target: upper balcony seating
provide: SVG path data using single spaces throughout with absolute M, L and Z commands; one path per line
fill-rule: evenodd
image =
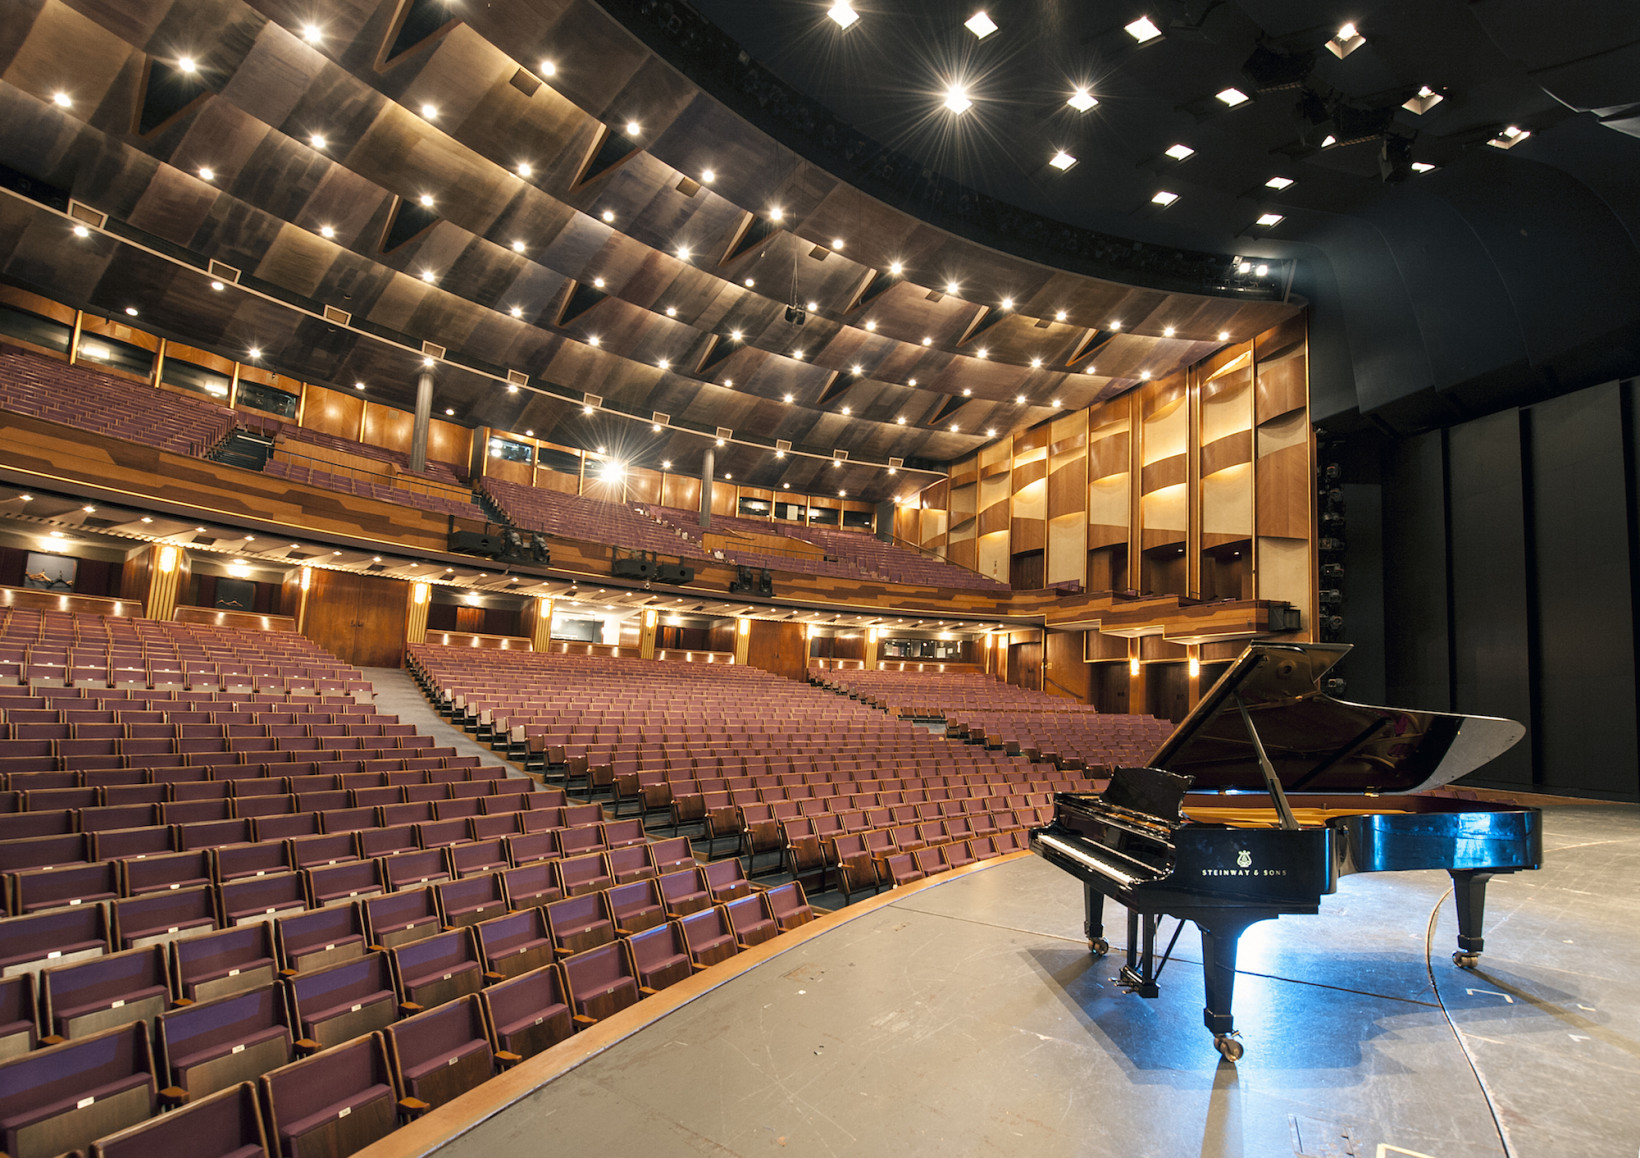
M 92 433 L 151 446 L 181 455 L 200 457 L 212 450 L 234 427 L 239 416 L 230 409 L 202 400 L 195 400 L 93 369 L 83 364 L 72 365 L 0 343 L 0 409 L 69 425 Z
M 662 555 L 699 559 L 709 559 L 707 552 L 697 543 L 624 504 L 556 492 L 495 478 L 484 478 L 478 485 L 512 522 L 523 530 L 546 533 L 569 539 L 610 545 L 621 549 L 654 551 Z

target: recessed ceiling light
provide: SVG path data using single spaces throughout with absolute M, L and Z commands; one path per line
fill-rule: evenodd
M 670 469 L 672 466 L 672 460 L 663 460 L 661 465 L 663 469 Z
M 435 275 L 433 271 L 429 270 L 424 270 L 421 275 L 421 280 L 427 283 L 433 283 L 435 280 Z
M 1230 335 L 1229 331 L 1221 331 L 1217 335 L 1219 341 L 1227 341 L 1230 339 Z
M 977 12 L 963 24 L 979 39 L 983 39 L 996 31 L 998 27 L 985 11 L 981 10 Z
M 1324 138 L 1321 144 L 1321 148 L 1327 148 L 1337 143 L 1336 135 L 1328 134 Z
M 589 335 L 587 339 L 588 344 L 594 347 L 598 347 L 601 346 L 601 337 L 598 335 Z
M 1240 274 L 1246 274 L 1250 272 L 1252 268 L 1251 262 L 1244 262 L 1238 264 L 1236 272 Z
M 788 404 L 794 402 L 794 395 L 790 393 L 784 393 L 783 398 L 784 402 Z
M 198 170 L 198 174 L 202 180 L 209 182 L 214 180 L 215 175 L 214 170 L 210 167 L 203 167 Z
M 366 388 L 366 384 L 362 381 L 355 381 L 354 386 L 355 390 L 362 391 Z
M 1161 31 L 1148 16 L 1141 16 L 1124 26 L 1124 30 L 1139 43 L 1146 43 L 1162 35 Z
M 1091 376 L 1097 372 L 1097 368 L 1095 364 L 1090 364 L 1085 368 L 1084 373 Z
M 1173 326 L 1164 327 L 1163 336 L 1171 338 L 1171 337 L 1175 336 L 1176 330 Z
M 1069 316 L 1066 310 L 1057 310 L 1054 316 L 1056 322 L 1065 322 Z
M 1080 112 L 1085 112 L 1097 106 L 1099 102 L 1084 88 L 1077 88 L 1066 102 L 1069 107 Z
M 768 216 L 771 221 L 778 222 L 783 221 L 783 209 L 778 206 L 769 207 Z
M 527 161 L 521 161 L 516 165 L 515 170 L 518 176 L 525 178 L 533 176 L 533 165 Z
M 210 288 L 214 291 L 221 291 L 225 288 L 224 283 L 218 280 L 213 280 L 210 284 Z
M 670 363 L 668 359 L 663 358 L 657 360 L 657 366 L 664 371 L 669 369 Z
M 1049 165 L 1062 172 L 1067 171 L 1077 164 L 1077 158 L 1060 149 L 1050 158 Z
M 1421 115 L 1429 111 L 1444 99 L 1443 94 L 1437 92 L 1425 85 L 1420 87 L 1415 95 L 1403 103 L 1402 107 L 1417 115 Z
M 859 17 L 846 0 L 837 0 L 827 14 L 839 27 L 846 30 L 858 21 Z
M 905 425 L 907 421 L 904 416 L 898 416 L 895 421 L 899 425 Z
M 434 359 L 430 356 L 424 356 L 422 360 L 422 365 L 425 367 L 430 368 L 434 366 Z
M 726 481 L 732 481 L 733 476 L 732 473 L 725 473 L 724 477 Z
M 319 231 L 322 237 L 332 240 L 335 236 L 335 228 L 329 225 L 322 225 Z
M 1261 278 L 1267 276 L 1269 269 L 1268 264 L 1260 264 L 1255 267 L 1255 275 Z
M 591 405 L 584 404 L 582 410 L 583 415 L 591 415 L 595 409 Z
M 177 64 L 178 69 L 186 74 L 193 74 L 197 72 L 198 67 L 196 61 L 190 57 L 185 56 L 178 59 Z
M 1140 373 L 1140 379 L 1148 381 L 1151 377 L 1151 370 L 1142 370 Z
M 974 102 L 968 97 L 965 86 L 958 84 L 952 84 L 947 88 L 943 103 L 945 108 L 954 113 L 961 114 L 969 110 Z
M 1487 142 L 1491 147 L 1507 150 L 1527 139 L 1531 136 L 1530 131 L 1522 129 L 1514 125 L 1509 125 Z
M 321 150 L 326 148 L 326 138 L 320 134 L 313 134 L 310 138 L 310 145 L 315 149 Z
M 1341 26 L 1332 38 L 1326 42 L 1326 49 L 1342 60 L 1367 42 L 1359 33 L 1352 21 Z
M 667 306 L 664 313 L 670 318 L 675 318 L 677 315 L 677 309 L 673 306 Z
M 992 427 L 987 427 L 986 433 L 988 437 L 995 437 L 997 433 L 996 428 Z
M 262 352 L 260 347 L 253 346 L 248 349 L 246 356 L 252 360 L 260 359 Z
M 724 387 L 733 389 L 734 383 L 732 378 L 725 378 L 723 382 Z
M 455 413 L 455 409 L 446 407 L 445 412 L 447 416 L 453 416 Z
M 971 388 L 967 388 L 965 387 L 962 391 L 962 397 L 971 397 L 972 393 Z
M 685 261 L 689 260 L 691 251 L 687 245 L 677 247 L 676 253 L 678 258 Z
M 1230 107 L 1234 107 L 1246 102 L 1250 99 L 1247 95 L 1234 87 L 1230 87 L 1215 94 L 1217 99 Z
M 1414 172 L 1421 173 L 1428 172 L 1434 170 L 1436 166 L 1426 162 L 1413 162 L 1411 167 Z
M 853 413 L 851 407 L 847 406 L 843 406 L 841 409 L 841 414 L 845 416 L 849 416 Z
M 797 360 L 802 360 L 804 356 L 804 351 L 801 349 L 797 349 L 792 352 L 792 357 Z
M 1195 150 L 1188 146 L 1181 143 L 1176 143 L 1165 151 L 1165 155 L 1179 161 L 1184 161 L 1194 154 Z
M 748 277 L 743 280 L 744 287 L 749 289 L 755 287 L 755 279 Z
M 877 328 L 877 322 L 874 319 L 866 321 L 864 328 L 869 332 L 875 332 Z
M 813 300 L 809 300 L 806 304 L 806 309 L 811 312 L 817 311 L 819 307 L 817 302 Z
M 1282 176 L 1274 176 L 1265 183 L 1266 187 L 1279 191 L 1284 190 L 1290 187 L 1295 183 L 1294 179 L 1289 178 Z
M 556 65 L 554 61 L 547 59 L 543 59 L 539 64 L 539 72 L 544 77 L 550 77 L 556 74 Z
M 785 490 L 790 490 L 790 483 L 783 483 L 781 487 Z
M 720 448 L 725 445 L 725 440 L 721 438 L 715 439 L 715 445 Z
M 841 251 L 845 245 L 845 240 L 841 238 L 834 238 L 831 242 L 831 248 L 835 251 Z
M 434 105 L 430 103 L 423 103 L 420 108 L 421 115 L 426 119 L 435 119 L 438 114 L 438 108 Z
M 856 376 L 863 374 L 863 367 L 857 363 L 851 366 L 851 372 Z
M 434 204 L 434 199 L 432 195 L 428 193 L 424 193 L 419 196 L 419 201 L 422 207 L 427 208 L 432 208 Z
M 952 423 L 949 428 L 950 431 L 954 433 L 959 432 L 959 425 L 956 423 Z
M 702 171 L 700 178 L 701 184 L 710 184 L 714 182 L 716 175 L 715 170 L 708 168 Z
M 1050 406 L 1057 409 L 1062 407 L 1062 403 L 1060 399 L 1051 399 Z
M 917 384 L 917 379 L 914 377 L 908 379 L 908 385 L 914 388 Z
M 522 307 L 514 304 L 509 310 L 510 315 L 514 318 L 521 318 L 523 313 Z
M 127 306 L 124 311 L 128 316 L 136 317 L 139 313 L 138 309 L 133 306 Z
M 76 224 L 72 229 L 73 235 L 78 238 L 84 238 L 89 237 L 90 231 L 84 224 Z
M 1284 219 L 1284 215 L 1275 213 L 1263 213 L 1258 218 L 1256 224 L 1263 227 L 1270 227 L 1275 225 Z
M 604 222 L 609 223 L 613 223 L 615 220 L 615 215 L 613 211 L 607 209 L 602 212 L 601 217 Z
M 635 121 L 628 121 L 625 125 L 625 131 L 628 136 L 633 137 L 637 137 L 641 131 L 641 125 Z
M 1158 191 L 1151 199 L 1153 203 L 1166 207 L 1171 205 L 1180 198 L 1175 192 L 1165 191 Z
M 738 342 L 742 340 L 743 336 L 743 332 L 738 329 L 732 330 L 730 335 L 731 339 Z
M 1016 396 L 1015 402 L 1019 405 L 1023 405 L 1027 403 L 1027 399 L 1025 395 L 1021 394 Z
M 1033 369 L 1040 369 L 1043 363 L 1042 357 L 1038 356 L 1032 358 L 1030 364 Z

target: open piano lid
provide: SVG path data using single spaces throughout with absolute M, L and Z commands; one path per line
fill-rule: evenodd
M 1320 680 L 1351 648 L 1346 644 L 1258 644 L 1249 646 L 1150 759 L 1152 766 L 1194 778 L 1193 790 L 1266 790 L 1258 758 L 1237 703 L 1245 705 L 1283 790 L 1289 793 L 1411 793 L 1444 785 L 1488 763 L 1513 746 L 1525 733 L 1524 725 L 1508 719 L 1361 705 L 1334 699 L 1320 691 Z

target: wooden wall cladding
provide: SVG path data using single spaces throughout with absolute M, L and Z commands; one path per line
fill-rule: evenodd
M 1251 461 L 1253 445 L 1251 430 L 1243 430 L 1208 443 L 1201 448 L 1200 469 L 1201 476 L 1208 476 L 1232 466 Z
M 356 394 L 348 394 L 319 387 L 307 386 L 303 411 L 303 427 L 342 439 L 358 440 L 365 407 L 365 399 Z
M 1258 459 L 1256 481 L 1257 523 L 1260 536 L 1306 539 L 1310 537 L 1309 488 L 1311 481 L 1308 445 L 1298 444 L 1282 448 Z
M 627 478 L 628 499 L 632 502 L 659 505 L 661 501 L 661 489 L 662 477 L 660 473 L 650 470 L 637 469 L 629 471 Z
M 1141 473 L 1141 493 L 1148 494 L 1168 487 L 1182 485 L 1187 481 L 1188 473 L 1187 455 L 1179 454 L 1153 462 L 1143 467 Z
M 950 543 L 946 557 L 952 562 L 972 570 L 977 570 L 978 562 L 978 553 L 977 540 L 971 537 L 963 541 Z
M 1261 423 L 1305 406 L 1307 397 L 1307 359 L 1302 352 L 1295 352 L 1274 361 L 1261 363 L 1258 368 L 1256 383 L 1256 419 Z
M 469 428 L 435 419 L 430 422 L 428 439 L 427 456 L 430 461 L 448 462 L 464 469 L 470 460 L 472 445 L 472 432 Z
M 1013 440 L 1012 453 L 1016 456 L 1023 455 L 1030 451 L 1044 449 L 1048 446 L 1051 438 L 1050 424 L 1042 424 L 1016 435 Z
M 414 416 L 407 412 L 377 404 L 369 404 L 366 409 L 364 442 L 389 450 L 409 454 L 413 436 Z M 458 461 L 467 462 L 464 457 Z
M 672 474 L 667 474 L 663 481 L 661 505 L 682 510 L 698 511 L 700 496 L 700 480 L 692 476 Z
M 1006 531 L 1010 528 L 1011 520 L 1008 504 L 1004 502 L 998 502 L 981 511 L 978 517 L 978 534 L 983 535 Z
M 753 620 L 750 625 L 747 653 L 747 664 L 798 681 L 806 680 L 807 658 L 807 643 L 803 636 L 802 626 L 796 623 Z
M 534 480 L 534 468 L 529 463 L 499 458 L 491 456 L 483 459 L 483 473 L 485 477 L 491 477 L 522 485 L 531 485 Z
M 1090 480 L 1099 479 L 1126 473 L 1130 470 L 1130 435 L 1128 431 L 1122 430 L 1115 433 L 1101 436 L 1097 432 L 1089 446 L 1088 471 Z
M 979 477 L 977 456 L 962 461 L 951 468 L 949 478 L 951 487 L 956 487 L 976 483 Z
M 1056 466 L 1048 476 L 1047 513 L 1050 518 L 1066 514 L 1085 512 L 1087 504 L 1087 459 L 1079 457 L 1071 460 L 1062 466 Z
M 1046 457 L 1038 457 L 1021 463 L 1013 469 L 1013 486 L 1016 493 L 1024 489 L 1031 484 L 1047 477 L 1048 469 L 1048 462 Z
M 580 480 L 578 476 L 545 468 L 536 468 L 533 485 L 556 492 L 573 495 L 579 493 Z
M 1043 690 L 1049 694 L 1069 698 L 1082 703 L 1090 702 L 1092 687 L 1090 666 L 1084 661 L 1085 631 L 1051 632 L 1046 635 Z
M 1010 551 L 1016 555 L 1021 552 L 1043 550 L 1046 545 L 1046 522 L 1040 519 L 1016 519 L 1011 520 L 1009 525 L 1010 541 Z

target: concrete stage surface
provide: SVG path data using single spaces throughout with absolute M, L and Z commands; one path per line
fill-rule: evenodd
M 1095 961 L 1085 948 L 1079 883 L 1029 854 L 957 875 L 854 916 L 846 909 L 830 930 L 795 944 L 538 1085 L 500 1089 L 550 1053 L 452 1104 L 463 1125 L 427 1134 L 419 1122 L 367 1152 L 473 1158 L 550 1153 L 617 1155 L 1021 1155 L 1428 1158 L 1627 1158 L 1640 1148 L 1640 810 L 1627 806 L 1547 807 L 1545 869 L 1495 879 L 1489 888 L 1484 958 L 1472 973 L 1450 964 L 1457 927 L 1444 872 L 1348 876 L 1316 917 L 1290 917 L 1253 927 L 1243 939 L 1234 1013 L 1248 1052 L 1238 1065 L 1220 1061 L 1203 1026 L 1199 942 L 1187 926 L 1154 1001 L 1125 994 L 1111 982 L 1120 950 Z M 1112 942 L 1125 941 L 1124 910 L 1106 906 Z

